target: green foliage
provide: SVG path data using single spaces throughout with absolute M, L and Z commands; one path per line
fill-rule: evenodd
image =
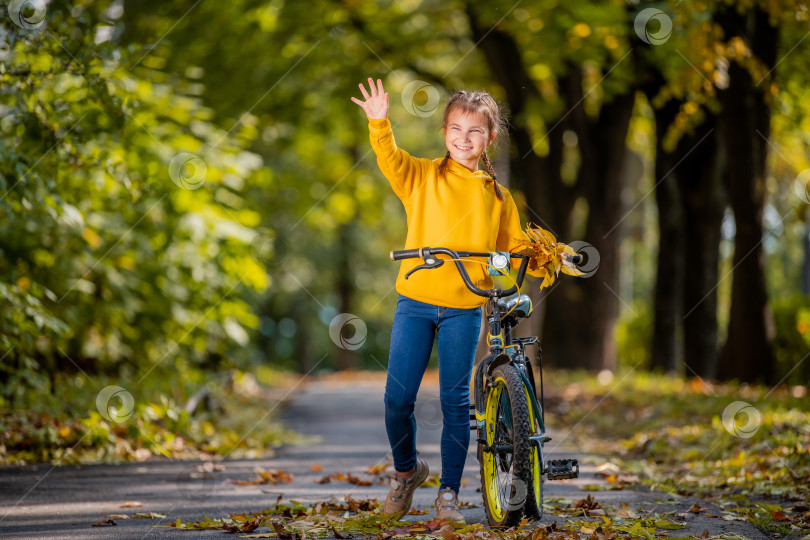
M 776 334 L 774 340 L 775 352 L 779 379 L 794 384 L 800 384 L 810 380 L 810 365 L 806 362 L 810 349 L 810 298 L 795 293 L 791 298 L 775 300 L 772 305 Z
M 239 364 L 251 359 L 249 332 L 258 326 L 252 305 L 267 282 L 262 266 L 252 258 L 251 245 L 260 216 L 244 205 L 243 188 L 263 161 L 245 148 L 253 136 L 247 127 L 228 133 L 211 123 L 212 113 L 196 99 L 171 86 L 134 75 L 127 66 L 140 55 L 134 48 L 123 49 L 94 41 L 102 24 L 97 5 L 78 3 L 72 10 L 56 3 L 48 6 L 47 25 L 28 31 L 3 18 L 3 34 L 8 43 L 0 73 L 0 104 L 5 112 L 0 129 L 0 291 L 5 306 L 0 312 L 0 350 L 4 356 L 2 394 L 8 402 L 20 401 L 27 387 L 46 388 L 42 370 L 116 373 L 135 378 L 180 357 L 186 365 Z M 182 159 L 184 151 L 201 157 L 193 160 Z M 184 164 L 171 171 L 179 155 Z
M 118 380 L 88 379 L 78 375 L 60 382 L 72 390 L 60 394 L 59 400 L 70 405 L 68 410 L 60 410 L 50 395 L 41 396 L 43 402 L 35 409 L 0 410 L 0 464 L 9 465 L 43 462 L 58 464 L 139 461 L 160 457 L 173 459 L 256 458 L 266 456 L 283 444 L 295 444 L 309 440 L 277 425 L 271 413 L 279 404 L 279 396 L 269 387 L 259 384 L 252 374 L 235 371 L 227 373 L 227 380 L 209 380 L 201 385 L 205 393 L 203 401 L 190 413 L 179 399 L 186 393 L 180 390 L 185 381 L 177 380 L 167 381 L 166 388 L 146 390 L 132 382 Z M 134 401 L 130 410 L 119 397 L 99 405 L 95 400 L 98 391 L 111 384 L 136 389 L 132 394 Z M 274 384 L 292 385 L 291 375 L 275 372 Z M 268 420 L 257 425 L 257 417 Z
M 619 365 L 626 369 L 638 368 L 643 369 L 649 366 L 650 358 L 650 345 L 652 338 L 652 329 L 653 318 L 651 314 L 651 307 L 649 303 L 641 301 L 635 301 L 632 308 L 624 311 L 616 327 L 616 337 L 618 348 Z

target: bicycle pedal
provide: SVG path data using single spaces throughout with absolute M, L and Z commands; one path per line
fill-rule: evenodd
M 548 480 L 557 480 L 577 478 L 579 475 L 579 466 L 578 459 L 560 459 L 556 460 L 548 460 L 547 464 L 546 473 Z

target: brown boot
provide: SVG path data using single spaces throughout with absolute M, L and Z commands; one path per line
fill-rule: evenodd
M 426 479 L 429 473 L 428 465 L 423 461 L 418 458 L 414 474 L 410 478 L 406 479 L 395 475 L 391 482 L 391 488 L 386 498 L 384 506 L 384 513 L 395 513 L 399 519 L 411 509 L 411 505 L 415 489 L 419 487 Z
M 464 516 L 460 513 L 457 493 L 450 488 L 446 488 L 439 491 L 436 501 L 436 515 L 438 520 L 446 520 L 459 523 L 465 523 Z

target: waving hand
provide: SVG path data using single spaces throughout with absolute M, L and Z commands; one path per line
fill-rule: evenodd
M 369 77 L 369 92 L 367 92 L 363 84 L 358 84 L 365 101 L 363 101 L 351 96 L 351 100 L 361 107 L 365 112 L 369 119 L 386 119 L 389 109 L 388 94 L 384 92 L 382 82 L 379 78 L 377 81 L 377 86 L 375 87 L 373 79 Z

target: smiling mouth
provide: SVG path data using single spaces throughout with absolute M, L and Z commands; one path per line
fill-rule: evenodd
M 455 148 L 461 151 L 468 151 L 472 149 L 472 147 L 461 147 L 457 145 L 454 145 Z

